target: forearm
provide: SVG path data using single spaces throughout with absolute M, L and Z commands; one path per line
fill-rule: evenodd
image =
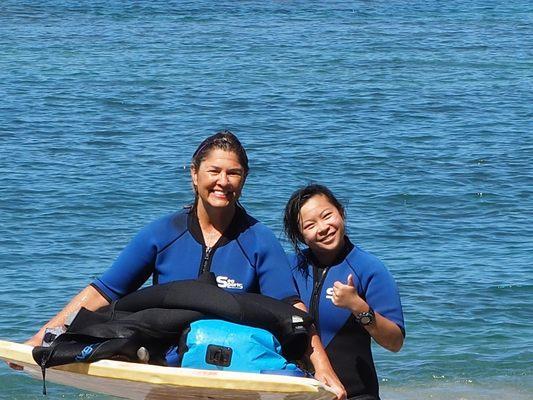
M 317 333 L 314 325 L 311 325 L 309 334 L 310 340 L 310 345 L 306 354 L 313 366 L 315 370 L 323 365 L 326 367 L 331 366 L 330 362 L 325 351 L 320 338 Z M 307 308 L 303 302 L 299 302 L 294 304 L 295 307 L 303 311 L 307 312 Z
M 33 346 L 37 346 L 41 344 L 45 331 L 48 328 L 62 326 L 70 315 L 76 312 L 83 307 L 93 311 L 110 303 L 92 286 L 88 286 L 79 293 L 56 315 L 49 321 L 30 339 L 26 343 Z
M 403 335 L 401 330 L 396 324 L 385 317 L 374 311 L 375 315 L 374 323 L 363 326 L 376 342 L 383 347 L 393 352 L 398 352 L 403 345 Z M 351 304 L 347 308 L 356 316 L 361 313 L 366 312 L 371 308 L 361 297 L 357 296 Z
M 323 370 L 333 370 L 329 359 L 323 345 L 321 340 L 313 325 L 310 329 L 310 345 L 308 351 L 308 356 L 310 361 L 314 368 L 315 372 Z
M 379 314 L 380 313 L 375 312 L 375 320 L 373 324 L 365 326 L 366 330 L 379 345 L 393 352 L 397 352 L 402 348 L 404 339 L 403 334 L 398 325 Z
M 313 324 L 310 328 L 310 344 L 306 355 L 309 359 L 314 369 L 316 379 L 331 387 L 337 395 L 337 400 L 346 400 L 346 391 L 336 374 L 333 368 L 317 331 Z M 307 312 L 307 309 L 304 303 L 300 302 L 293 305 L 297 308 Z
M 309 336 L 310 340 L 310 345 L 306 354 L 306 355 L 310 360 L 313 365 L 313 367 L 320 366 L 320 361 L 324 356 L 326 360 L 326 365 L 330 365 L 329 359 L 328 359 L 321 341 L 317 333 L 314 324 L 310 328 Z M 303 302 L 294 303 L 294 307 L 306 312 L 308 311 L 307 308 Z

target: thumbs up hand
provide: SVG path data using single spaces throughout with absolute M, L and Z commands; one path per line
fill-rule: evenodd
M 337 280 L 334 284 L 333 289 L 332 301 L 336 306 L 349 309 L 351 310 L 362 300 L 359 296 L 355 287 L 352 274 L 348 275 L 346 283 L 343 283 Z

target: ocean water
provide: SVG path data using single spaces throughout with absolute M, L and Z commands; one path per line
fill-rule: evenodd
M 405 347 L 397 355 L 374 346 L 383 399 L 533 399 L 533 168 L 533 4 L 525 0 L 491 1 L 244 1 L 23 1 L 5 0 L 0 3 L 0 339 L 25 341 L 78 291 L 107 268 L 127 242 L 144 224 L 185 204 L 192 198 L 187 167 L 195 147 L 206 136 L 226 127 L 236 132 L 248 150 L 252 168 L 241 200 L 250 213 L 271 227 L 281 239 L 281 211 L 292 190 L 308 182 L 326 183 L 347 205 L 349 233 L 354 242 L 383 259 L 399 283 L 407 326 Z M 0 364 L 0 399 L 41 399 L 41 384 Z M 49 398 L 102 400 L 108 397 L 49 384 Z

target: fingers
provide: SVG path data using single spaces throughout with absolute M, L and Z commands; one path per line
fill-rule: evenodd
M 341 289 L 337 290 L 334 288 L 333 294 L 331 298 L 332 303 L 336 306 L 342 306 L 344 297 L 342 295 L 342 291 L 340 290 Z
M 353 276 L 352 274 L 349 274 L 347 278 L 346 284 L 339 281 L 335 281 L 334 285 L 334 288 L 341 288 L 345 286 L 354 287 L 355 287 Z
M 7 362 L 7 364 L 11 369 L 19 371 L 21 371 L 25 368 L 23 366 L 9 362 Z
M 339 286 L 334 286 L 333 288 L 332 299 L 334 303 L 342 296 L 344 291 L 343 290 L 344 284 L 340 284 Z
M 337 400 L 346 400 L 347 398 L 347 394 L 344 388 L 345 387 L 339 386 L 334 386 L 336 387 L 332 387 L 332 388 L 335 392 L 337 396 Z
M 347 400 L 347 395 L 346 391 L 344 387 L 336 377 L 332 376 L 328 376 L 328 374 L 321 375 L 323 374 L 315 374 L 315 379 L 319 380 L 325 385 L 329 387 L 335 394 L 337 400 Z
M 345 389 L 340 382 L 336 382 L 334 379 L 333 381 L 329 381 L 325 383 L 328 386 L 335 392 L 337 400 L 346 400 L 347 396 L 346 390 Z

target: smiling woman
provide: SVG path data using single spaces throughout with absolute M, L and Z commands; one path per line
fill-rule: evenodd
M 249 168 L 246 153 L 235 136 L 230 132 L 224 131 L 205 140 L 194 155 L 191 165 L 191 177 L 195 195 L 194 207 L 196 211 L 201 229 L 204 242 L 208 248 L 213 247 L 219 239 L 234 217 L 237 203 L 244 185 Z
M 202 204 L 204 207 L 223 208 L 228 206 L 239 198 L 245 179 L 246 174 L 235 153 L 219 149 L 215 149 L 210 152 L 208 157 L 205 158 L 198 169 L 193 166 L 191 169 L 192 180 L 197 196 L 202 199 Z
M 301 206 L 300 213 L 301 218 L 299 230 L 301 233 L 303 241 L 308 245 L 310 249 L 324 265 L 331 265 L 337 256 L 336 249 L 343 248 L 345 244 L 344 239 L 345 230 L 344 225 L 344 217 L 343 212 L 333 205 L 325 195 L 317 195 L 312 197 Z
M 296 253 L 292 260 L 294 278 L 300 295 L 318 325 L 319 334 L 334 368 L 345 388 L 350 399 L 367 400 L 379 400 L 379 387 L 371 350 L 371 338 L 386 349 L 396 352 L 401 349 L 405 333 L 403 313 L 398 290 L 392 276 L 382 262 L 371 254 L 352 244 L 345 233 L 345 214 L 344 207 L 326 186 L 312 184 L 295 191 L 286 205 L 284 220 L 285 232 L 294 246 Z M 307 245 L 308 249 L 300 250 L 299 243 Z
M 246 152 L 236 136 L 228 131 L 221 131 L 203 141 L 193 155 L 191 163 L 191 178 L 195 196 L 193 205 L 154 221 L 139 232 L 126 247 L 107 271 L 79 293 L 71 302 L 39 331 L 28 343 L 33 346 L 40 345 L 46 329 L 63 326 L 68 316 L 83 307 L 92 311 L 137 290 L 152 276 L 154 284 L 197 278 L 208 271 L 213 273 L 219 286 L 231 292 L 255 292 L 288 302 L 301 309 L 305 310 L 294 285 L 285 285 L 292 280 L 287 257 L 275 236 L 268 228 L 249 215 L 238 202 L 249 170 Z M 309 355 L 315 369 L 315 377 L 331 386 L 338 393 L 339 399 L 344 398 L 345 393 L 328 360 L 318 336 L 312 333 Z

